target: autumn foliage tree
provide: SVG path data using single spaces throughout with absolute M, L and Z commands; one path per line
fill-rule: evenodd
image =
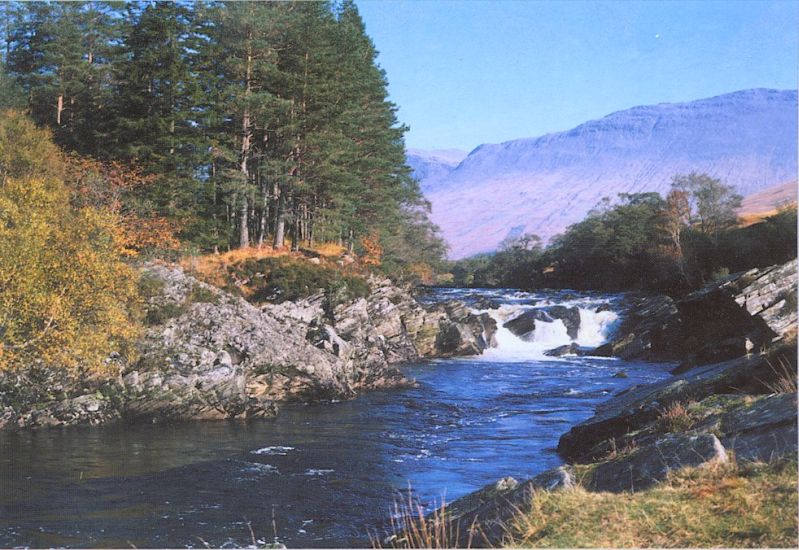
M 117 217 L 111 210 L 85 205 L 72 206 L 69 187 L 65 183 L 67 164 L 45 130 L 38 129 L 23 114 L 8 111 L 0 113 L 0 368 L 21 367 L 37 361 L 71 369 L 100 370 L 111 351 L 130 356 L 132 352 L 130 343 L 138 331 L 131 316 L 136 298 L 136 277 L 134 271 L 121 260 L 123 245 Z

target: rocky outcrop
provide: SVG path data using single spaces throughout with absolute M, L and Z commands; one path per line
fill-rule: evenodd
M 728 458 L 725 448 L 715 435 L 705 433 L 697 435 L 671 434 L 657 440 L 650 445 L 635 450 L 626 456 L 598 464 L 592 471 L 589 479 L 584 482 L 587 488 L 596 491 L 621 492 L 643 490 L 666 478 L 669 472 L 685 467 L 695 467 L 710 463 L 720 463 L 727 462 Z
M 574 486 L 571 469 L 564 467 L 554 469 L 546 471 L 531 479 L 520 482 L 511 477 L 507 477 L 455 501 L 447 506 L 447 517 L 454 529 L 459 546 L 476 548 L 495 547 L 502 541 L 507 532 L 507 524 L 520 512 L 528 509 L 535 490 L 553 490 L 566 489 Z
M 772 393 L 772 384 L 776 384 L 783 375 L 775 366 L 783 359 L 796 365 L 796 350 L 794 342 L 774 348 L 769 354 L 745 356 L 724 362 L 700 367 L 657 383 L 630 388 L 597 407 L 595 416 L 575 426 L 560 438 L 558 452 L 567 459 L 576 462 L 589 462 L 605 455 L 609 451 L 608 442 L 615 439 L 619 445 L 619 439 L 632 432 L 638 431 L 658 418 L 666 408 L 674 404 L 701 400 L 712 395 L 740 393 L 764 394 Z
M 0 427 L 22 427 L 101 423 L 114 420 L 145 421 L 196 419 L 249 418 L 274 415 L 281 401 L 319 401 L 350 398 L 365 390 L 390 388 L 411 384 L 393 365 L 425 357 L 479 354 L 492 343 L 496 325 L 488 315 L 473 315 L 458 301 L 422 308 L 409 294 L 386 279 L 371 277 L 369 297 L 340 302 L 322 292 L 299 301 L 259 306 L 195 279 L 176 267 L 149 264 L 142 276 L 151 292 L 146 304 L 149 327 L 139 343 L 139 360 L 130 365 L 118 365 L 119 376 L 90 383 L 78 377 L 61 385 L 66 389 L 56 395 L 29 395 L 13 403 L 6 399 L 0 404 Z
M 632 359 L 657 360 L 679 360 L 683 362 L 675 373 L 683 372 L 695 366 L 723 361 L 751 352 L 756 352 L 795 332 L 797 319 L 797 266 L 794 260 L 783 265 L 741 272 L 711 284 L 677 301 L 664 296 L 632 296 L 627 306 L 623 321 L 613 340 L 597 349 L 595 354 Z
M 673 300 L 666 296 L 645 296 L 632 296 L 625 308 L 625 313 L 621 325 L 611 341 L 597 348 L 593 354 L 600 356 L 616 356 L 624 359 L 667 360 L 674 358 L 678 352 L 671 348 L 671 344 L 680 339 L 676 335 L 678 324 L 678 310 Z
M 557 320 L 562 321 L 570 338 L 576 339 L 578 335 L 581 319 L 578 307 L 568 307 L 560 305 L 544 308 L 527 310 L 520 315 L 504 323 L 502 327 L 506 328 L 521 339 L 531 341 L 534 337 L 534 333 L 536 326 L 536 321 L 551 323 Z

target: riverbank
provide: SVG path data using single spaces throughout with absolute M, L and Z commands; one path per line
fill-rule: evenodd
M 696 292 L 677 302 L 664 297 L 641 296 L 611 341 L 594 352 L 630 358 L 681 360 L 672 377 L 657 383 L 629 388 L 597 407 L 595 416 L 571 428 L 560 440 L 557 450 L 569 464 L 522 482 L 506 478 L 452 504 L 446 516 L 425 520 L 448 524 L 461 544 L 470 541 L 473 546 L 492 546 L 504 543 L 527 546 L 572 545 L 592 539 L 601 545 L 618 546 L 626 540 L 621 532 L 615 536 L 601 525 L 616 506 L 630 514 L 648 498 L 660 498 L 665 483 L 673 485 L 692 475 L 686 468 L 698 468 L 700 483 L 682 483 L 695 505 L 699 485 L 713 495 L 731 483 L 762 490 L 776 483 L 785 495 L 775 506 L 792 505 L 787 517 L 784 510 L 771 522 L 743 534 L 717 532 L 715 538 L 704 539 L 702 533 L 674 538 L 689 546 L 704 544 L 731 546 L 755 544 L 779 545 L 787 539 L 796 544 L 796 484 L 797 420 L 796 370 L 796 263 L 736 274 Z M 573 507 L 595 510 L 580 520 L 569 519 L 571 537 L 557 537 L 560 513 Z M 766 470 L 766 483 L 749 482 L 746 472 Z M 671 529 L 666 512 L 653 519 L 663 529 Z M 738 507 L 727 512 L 742 515 L 748 510 Z M 705 474 L 721 467 L 725 475 Z M 606 533 L 608 537 L 590 538 L 591 533 Z M 640 497 L 611 497 L 607 493 Z
M 75 372 L 51 367 L 43 363 L 0 373 L 0 430 L 77 425 L 96 425 L 111 422 L 154 422 L 197 419 L 254 418 L 274 415 L 282 402 L 314 402 L 349 399 L 365 391 L 406 386 L 413 383 L 396 369 L 396 365 L 416 359 L 478 354 L 490 344 L 496 326 L 487 315 L 474 315 L 458 302 L 421 307 L 406 289 L 393 285 L 388 279 L 371 276 L 357 296 L 319 291 L 304 298 L 276 303 L 258 303 L 201 281 L 175 265 L 147 264 L 141 271 L 140 288 L 144 301 L 146 330 L 137 344 L 138 359 L 128 362 L 114 355 L 108 358 L 103 372 Z
M 0 479 L 0 546 L 61 547 L 196 547 L 199 536 L 213 547 L 242 547 L 252 544 L 248 521 L 259 540 L 277 541 L 289 547 L 369 547 L 368 534 L 386 525 L 397 490 L 413 486 L 413 494 L 424 502 L 465 495 L 491 482 L 500 471 L 519 479 L 563 464 L 555 449 L 559 435 L 592 415 L 593 408 L 613 394 L 635 385 L 663 380 L 674 365 L 578 356 L 552 357 L 534 353 L 536 344 L 519 341 L 520 349 L 504 348 L 506 332 L 500 345 L 478 356 L 423 359 L 396 366 L 406 378 L 417 380 L 416 386 L 364 392 L 356 399 L 310 403 L 281 403 L 277 416 L 244 420 L 112 424 L 0 432 L 0 469 L 10 473 Z M 549 309 L 564 301 L 564 293 L 521 293 L 510 290 L 499 293 L 477 293 L 511 306 Z M 589 311 L 619 297 L 572 295 L 570 299 Z M 430 296 L 432 303 L 449 303 L 455 295 Z

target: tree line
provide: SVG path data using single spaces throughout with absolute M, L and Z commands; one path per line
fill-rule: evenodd
M 36 124 L 50 129 L 56 143 L 77 158 L 98 163 L 103 173 L 128 170 L 133 180 L 150 184 L 121 186 L 112 196 L 124 218 L 146 227 L 170 228 L 180 240 L 203 252 L 237 247 L 266 246 L 298 248 L 333 241 L 350 249 L 380 246 L 388 270 L 406 271 L 438 261 L 445 247 L 427 218 L 428 207 L 406 165 L 403 136 L 407 128 L 397 122 L 396 107 L 388 100 L 386 76 L 376 63 L 377 53 L 352 0 L 337 2 L 10 2 L 0 5 L 4 39 L 0 106 L 24 109 Z
M 534 288 L 566 288 L 614 291 L 645 290 L 681 294 L 732 272 L 784 262 L 796 257 L 797 221 L 795 206 L 786 208 L 760 222 L 747 227 L 739 226 L 736 211 L 741 205 L 741 197 L 734 192 L 734 188 L 705 174 L 693 173 L 674 177 L 666 198 L 657 193 L 620 194 L 615 200 L 603 199 L 582 221 L 572 225 L 544 248 L 536 235 L 527 235 L 505 242 L 497 253 L 463 260 L 449 266 L 453 284 L 471 286 Z

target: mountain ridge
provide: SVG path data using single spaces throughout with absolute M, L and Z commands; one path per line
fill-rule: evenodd
M 547 240 L 582 218 L 604 196 L 647 191 L 667 192 L 672 175 L 694 171 L 706 172 L 734 186 L 744 196 L 778 183 L 796 179 L 797 91 L 754 88 L 687 102 L 637 106 L 588 121 L 566 131 L 478 146 L 456 166 L 439 166 L 434 174 L 417 172 L 423 191 L 432 204 L 432 220 L 438 224 L 451 249 L 450 257 L 455 259 L 493 250 L 509 235 L 533 232 Z

